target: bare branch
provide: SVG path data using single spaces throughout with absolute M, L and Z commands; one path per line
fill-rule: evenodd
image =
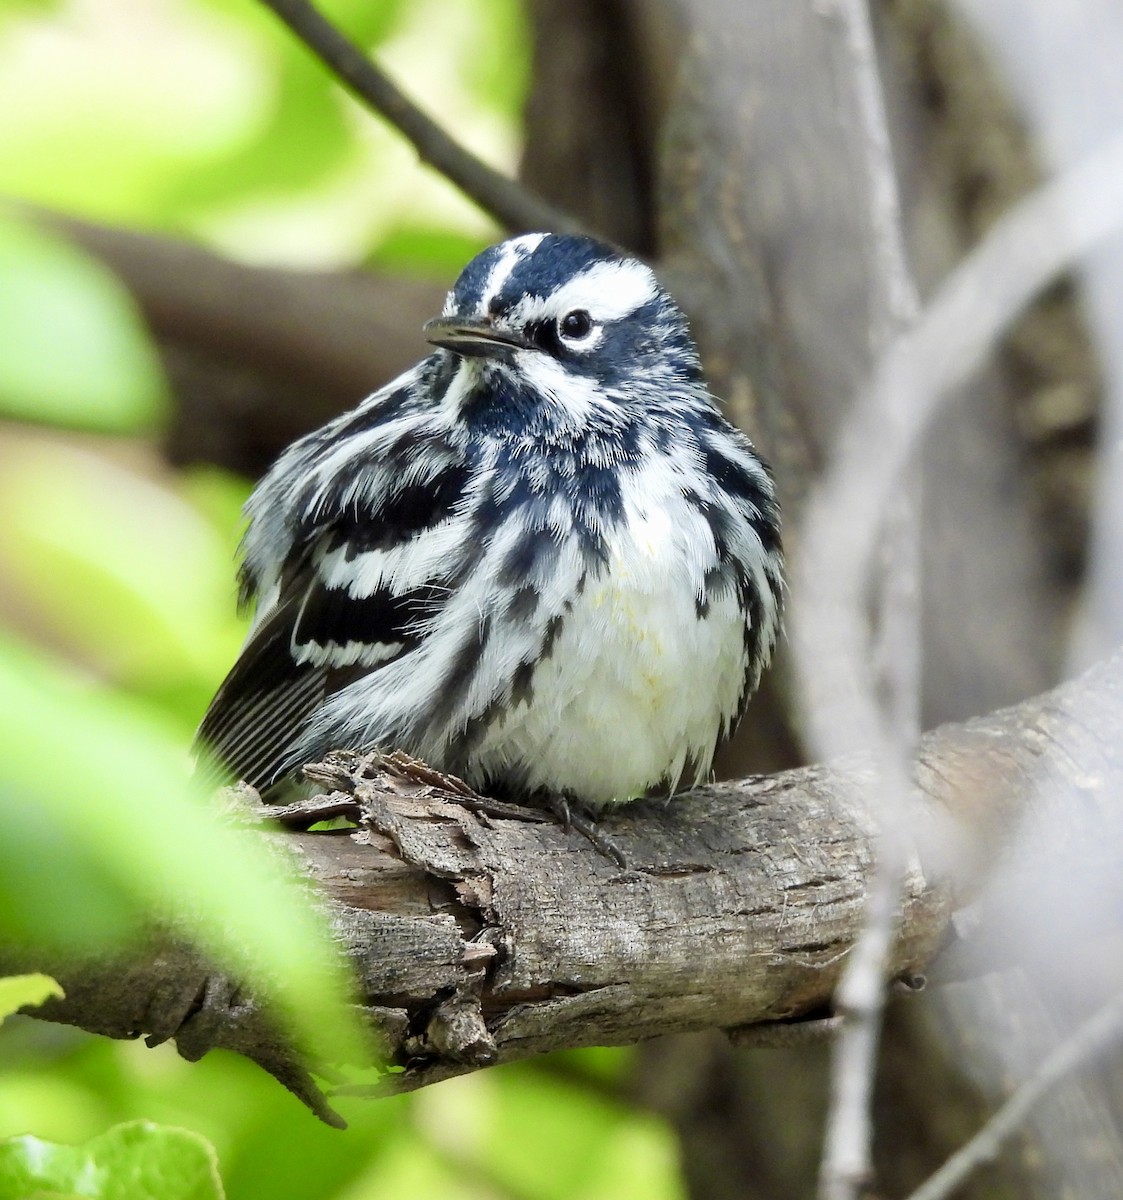
M 361 822 L 357 830 L 263 833 L 291 850 L 325 897 L 338 936 L 355 968 L 362 1002 L 391 1063 L 406 1069 L 388 1078 L 382 1092 L 411 1090 L 452 1076 L 562 1048 L 625 1044 L 668 1033 L 766 1024 L 768 1041 L 801 1018 L 827 1011 L 840 974 L 863 925 L 877 826 L 867 802 L 877 777 L 871 760 L 854 760 L 698 789 L 668 805 L 638 804 L 605 819 L 606 830 L 636 868 L 621 872 L 580 837 L 555 824 L 487 815 L 441 787 L 393 775 L 368 779 L 363 768 L 335 769 L 331 778 Z M 923 970 L 947 937 L 952 910 L 973 895 L 979 864 L 990 864 L 1035 802 L 1043 768 L 1055 786 L 1079 792 L 1072 819 L 1096 822 L 1123 782 L 1123 652 L 1074 683 L 988 718 L 927 733 L 918 749 L 916 816 L 925 825 L 960 816 L 978 856 L 959 855 L 943 864 L 911 856 L 887 977 L 912 976 Z M 69 962 L 32 948 L 0 947 L 0 971 L 49 970 L 68 993 L 42 1010 L 46 1017 L 114 1036 L 173 1037 L 191 1059 L 218 1045 L 246 1054 L 314 1104 L 307 1076 L 253 998 L 207 968 L 191 950 L 165 937 L 152 939 L 113 963 Z
M 878 565 L 879 627 L 871 649 L 881 687 L 881 719 L 884 729 L 884 777 L 880 787 L 878 850 L 862 929 L 834 999 L 841 1023 L 832 1057 L 830 1101 L 819 1184 L 822 1200 L 851 1200 L 872 1173 L 872 1097 L 885 998 L 885 969 L 891 950 L 906 860 L 905 805 L 909 761 L 920 729 L 919 486 L 915 479 L 899 491 L 880 523 L 884 547 Z M 899 190 L 874 36 L 866 0 L 835 0 L 835 10 L 844 27 L 854 88 L 860 152 L 869 191 L 871 272 L 870 351 L 878 356 L 915 321 L 921 305 L 905 249 Z M 903 423 L 900 412 L 891 412 L 890 419 Z M 873 691 L 868 702 L 878 704 Z
M 507 230 L 515 232 L 531 231 L 582 232 L 575 220 L 535 197 L 519 184 L 487 166 L 458 143 L 402 93 L 367 56 L 305 0 L 262 0 L 296 35 L 362 102 L 386 119 L 412 143 L 421 159 L 447 178 Z
M 908 1200 L 946 1200 L 979 1166 L 996 1158 L 1004 1142 L 1021 1127 L 1039 1100 L 1057 1083 L 1086 1064 L 1095 1055 L 1118 1041 L 1123 1034 L 1123 993 L 1120 993 L 1098 1010 L 1058 1046 L 970 1140 L 922 1185 L 911 1194 Z

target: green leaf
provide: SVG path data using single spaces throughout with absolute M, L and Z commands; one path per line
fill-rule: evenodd
M 160 1126 L 149 1122 L 137 1121 L 116 1126 L 81 1146 L 57 1145 L 28 1135 L 0 1142 L 0 1197 L 78 1196 L 95 1200 L 224 1200 L 214 1151 L 204 1138 L 187 1130 Z
M 108 432 L 135 432 L 156 427 L 164 413 L 166 398 L 161 370 L 146 332 L 126 290 L 108 271 L 65 241 L 41 229 L 0 215 L 0 396 L 0 416 Z
M 64 994 L 62 989 L 54 979 L 45 974 L 27 974 L 16 976 L 0 977 L 0 1022 L 24 1007 L 40 1005 L 49 998 L 63 998 Z

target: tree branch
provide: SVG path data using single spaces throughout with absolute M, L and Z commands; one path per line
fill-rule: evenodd
M 907 764 L 919 733 L 921 630 L 919 616 L 919 580 L 920 488 L 913 479 L 896 494 L 881 518 L 882 553 L 874 572 L 878 602 L 877 625 L 870 646 L 881 694 L 876 703 L 890 756 L 882 763 L 885 778 L 877 791 L 880 803 L 877 863 L 869 891 L 865 922 L 834 999 L 842 1021 L 832 1056 L 830 1097 L 818 1189 L 823 1200 L 851 1200 L 872 1175 L 872 1103 L 885 1000 L 884 969 L 891 946 L 907 849 L 902 808 L 907 788 Z M 906 251 L 896 168 L 872 23 L 866 0 L 835 0 L 834 10 L 845 31 L 861 155 L 869 195 L 870 312 L 870 351 L 876 356 L 915 322 L 921 306 Z M 892 412 L 890 418 L 902 423 L 901 413 Z
M 387 1077 L 382 1092 L 409 1090 L 497 1063 L 576 1046 L 625 1044 L 672 1032 L 796 1021 L 823 1014 L 862 924 L 876 826 L 864 798 L 875 776 L 871 762 L 858 759 L 702 788 L 667 805 L 640 804 L 605 819 L 606 831 L 623 849 L 634 869 L 621 871 L 583 840 L 556 825 L 486 815 L 440 787 L 391 771 L 369 780 L 354 764 L 336 775 L 332 801 L 357 813 L 362 826 L 354 832 L 276 832 L 323 891 L 338 935 L 354 966 L 363 1005 L 398 1073 Z M 939 729 L 922 738 L 915 765 L 918 818 L 927 829 L 956 818 L 964 836 L 959 854 L 919 852 L 910 863 L 888 976 L 911 976 L 923 969 L 947 937 L 951 913 L 977 889 L 979 864 L 992 862 L 1039 798 L 1043 773 L 1054 791 L 1079 789 L 1074 819 L 1094 821 L 1098 806 L 1110 805 L 1123 777 L 1123 658 L 1123 652 L 1073 683 L 985 719 Z M 41 1009 L 42 1016 L 114 1036 L 175 1037 L 181 1053 L 192 1059 L 217 1045 L 256 1060 L 322 1114 L 328 1112 L 262 1009 L 183 946 L 156 936 L 115 963 L 65 962 L 31 948 L 0 947 L 0 972 L 47 970 L 62 982 L 68 996 Z
M 305 0 L 262 0 L 296 35 L 363 103 L 387 120 L 411 142 L 421 158 L 449 180 L 505 228 L 513 232 L 533 231 L 582 232 L 576 221 L 528 192 L 525 188 L 486 165 L 460 145 L 401 92 L 370 59 Z

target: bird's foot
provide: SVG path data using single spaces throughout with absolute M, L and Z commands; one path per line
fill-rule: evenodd
M 543 803 L 565 828 L 571 829 L 585 837 L 600 854 L 616 863 L 623 870 L 628 870 L 628 862 L 623 852 L 615 842 L 600 829 L 598 817 L 594 811 L 582 803 L 560 793 L 549 792 L 543 796 Z

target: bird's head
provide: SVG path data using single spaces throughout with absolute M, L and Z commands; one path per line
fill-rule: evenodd
M 570 235 L 529 234 L 503 242 L 482 252 L 466 266 L 449 294 L 442 315 L 424 326 L 428 341 L 470 361 L 487 376 L 499 376 L 547 397 L 577 417 L 591 404 L 600 407 L 625 404 L 700 384 L 701 366 L 684 317 L 648 266 L 590 238 Z

